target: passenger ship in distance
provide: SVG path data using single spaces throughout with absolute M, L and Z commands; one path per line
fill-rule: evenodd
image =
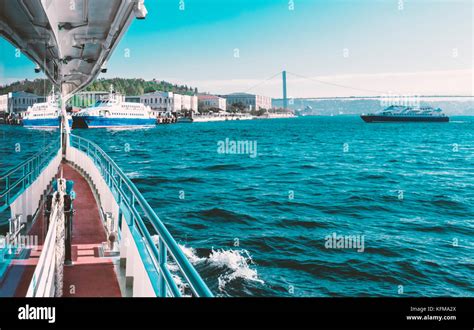
M 36 103 L 29 107 L 25 113 L 22 120 L 23 126 L 27 128 L 59 128 L 61 118 L 60 113 L 61 111 L 59 106 L 58 97 L 55 93 L 53 88 L 50 94 L 47 98 L 47 101 L 42 103 Z M 68 116 L 69 126 L 72 121 L 70 116 Z
M 366 115 L 362 114 L 361 117 L 364 121 L 369 123 L 376 122 L 449 122 L 449 117 L 444 114 L 440 108 L 435 109 L 431 107 L 421 107 L 413 108 L 415 107 L 397 106 L 393 105 L 375 114 L 370 114 Z
M 73 115 L 73 123 L 72 128 L 123 128 L 146 127 L 153 127 L 156 123 L 156 118 L 153 114 L 150 107 L 140 103 L 124 102 L 121 95 L 116 93 L 111 90 L 107 99 L 99 100 L 93 105 L 80 111 Z
M 186 116 L 178 117 L 177 122 L 180 123 L 186 123 L 207 122 L 230 121 L 237 120 L 250 120 L 255 118 L 249 114 L 243 113 L 238 113 L 218 112 L 220 113 L 198 114 L 193 114 L 190 116 Z

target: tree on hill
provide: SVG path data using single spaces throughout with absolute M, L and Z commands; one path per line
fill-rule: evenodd
M 84 89 L 84 91 L 108 91 L 111 85 L 113 85 L 115 91 L 127 95 L 141 95 L 149 91 L 163 91 L 189 95 L 193 95 L 198 93 L 198 89 L 189 87 L 184 85 L 180 86 L 164 81 L 153 80 L 147 81 L 143 79 L 127 78 L 113 78 L 109 79 L 102 78 L 97 79 Z M 27 80 L 17 81 L 4 86 L 0 86 L 0 94 L 5 94 L 9 92 L 20 91 L 27 91 L 39 95 L 47 95 L 51 92 L 52 84 L 46 79 L 36 79 L 32 81 Z
M 151 87 L 147 87 L 144 89 L 144 93 L 152 93 L 156 91 L 155 88 Z

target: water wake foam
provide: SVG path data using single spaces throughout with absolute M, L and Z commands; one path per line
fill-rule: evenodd
M 218 287 L 220 291 L 224 291 L 225 286 L 230 282 L 236 279 L 240 278 L 244 280 L 253 281 L 264 284 L 264 281 L 258 278 L 257 270 L 250 268 L 250 265 L 254 263 L 247 250 L 228 250 L 220 249 L 212 251 L 207 261 L 212 265 L 221 268 L 227 268 L 228 270 L 226 273 L 222 274 L 218 277 Z
M 223 249 L 212 250 L 210 254 L 207 258 L 198 256 L 196 249 L 180 244 L 178 244 L 180 248 L 190 262 L 194 265 L 205 263 L 213 267 L 223 270 L 223 273 L 218 278 L 218 289 L 222 292 L 227 284 L 237 279 L 256 282 L 264 284 L 264 281 L 259 278 L 256 269 L 249 267 L 255 264 L 251 256 L 248 251 L 244 249 L 240 250 L 235 250 L 231 249 L 227 250 Z M 172 274 L 175 281 L 178 287 L 183 294 L 189 288 L 188 284 L 183 282 L 182 278 L 178 275 L 179 269 L 178 265 L 172 261 L 168 261 L 168 268 Z M 152 236 L 154 243 L 158 243 L 158 236 L 156 235 Z
M 194 248 L 179 244 L 179 246 L 183 252 L 193 265 L 199 264 L 204 262 L 214 267 L 221 269 L 225 268 L 224 272 L 218 278 L 218 287 L 219 291 L 223 292 L 227 284 L 232 281 L 238 279 L 257 282 L 264 285 L 264 281 L 258 278 L 258 274 L 256 270 L 250 267 L 250 266 L 255 264 L 247 250 L 227 250 L 221 249 L 213 250 L 207 258 L 198 256 Z
M 195 249 L 191 247 L 187 247 L 184 245 L 178 244 L 180 248 L 185 255 L 193 265 L 194 265 L 201 262 L 206 260 L 206 258 L 202 258 L 198 256 Z

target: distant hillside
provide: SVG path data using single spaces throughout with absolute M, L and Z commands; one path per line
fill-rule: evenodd
M 39 95 L 46 95 L 50 92 L 51 88 L 51 84 L 48 80 L 44 79 L 36 79 L 33 81 L 26 80 L 18 81 L 14 82 L 8 85 L 0 86 L 0 95 L 6 94 L 10 92 L 21 91 L 32 93 Z
M 165 91 L 191 95 L 198 93 L 198 89 L 183 85 L 172 84 L 168 82 L 155 80 L 147 81 L 143 79 L 127 79 L 121 78 L 105 79 L 101 78 L 96 80 L 85 89 L 85 91 L 108 91 L 111 84 L 114 86 L 114 90 L 125 95 L 139 95 L 154 91 Z M 51 83 L 45 79 L 36 79 L 32 81 L 28 80 L 18 81 L 4 86 L 0 86 L 0 94 L 4 94 L 15 91 L 24 91 L 40 95 L 47 95 L 51 89 Z

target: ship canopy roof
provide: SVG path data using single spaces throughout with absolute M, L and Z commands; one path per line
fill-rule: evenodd
M 36 0 L 20 1 L 0 0 L 0 35 L 9 41 L 36 64 L 57 87 L 61 88 L 63 94 L 71 94 L 80 90 L 88 85 L 99 74 L 134 17 L 144 18 L 147 13 L 143 0 L 78 0 L 74 1 L 54 0 Z

